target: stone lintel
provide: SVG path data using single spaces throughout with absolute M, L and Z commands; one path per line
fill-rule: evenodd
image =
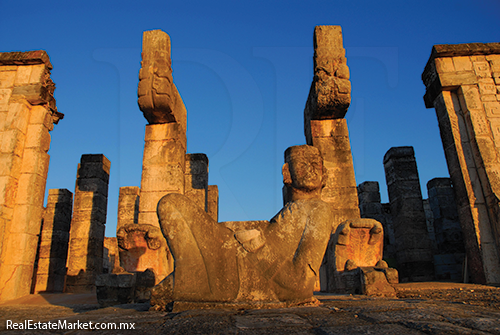
M 15 52 L 6 52 L 0 53 L 0 65 L 30 65 L 45 64 L 49 69 L 53 68 L 48 55 L 45 50 L 35 50 L 37 51 Z
M 435 61 L 439 58 L 444 58 L 466 56 L 471 56 L 495 54 L 500 54 L 500 43 L 468 43 L 464 44 L 442 44 L 433 46 L 429 59 L 422 74 L 422 79 L 426 87 L 426 92 L 424 96 L 424 100 L 426 108 L 433 108 L 434 99 L 438 96 L 441 90 L 450 90 L 462 84 L 477 84 L 477 79 L 473 72 L 461 71 L 452 72 L 445 74 L 437 74 Z

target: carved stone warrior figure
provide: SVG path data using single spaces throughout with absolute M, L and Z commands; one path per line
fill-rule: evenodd
M 175 261 L 174 272 L 153 289 L 151 304 L 160 306 L 172 301 L 230 303 L 301 303 L 314 300 L 313 295 L 314 284 L 331 234 L 334 227 L 332 214 L 329 205 L 318 198 L 324 184 L 323 164 L 319 150 L 311 146 L 304 145 L 291 147 L 286 150 L 283 171 L 284 180 L 290 200 L 276 216 L 269 221 L 223 222 L 219 223 L 213 220 L 203 209 L 198 207 L 186 196 L 179 194 L 168 194 L 160 200 L 157 210 L 161 228 Z

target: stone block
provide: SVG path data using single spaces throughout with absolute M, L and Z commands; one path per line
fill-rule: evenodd
M 455 68 L 454 63 L 452 58 L 444 57 L 442 58 L 437 58 L 433 61 L 435 62 L 435 67 L 436 71 L 440 74 L 450 72 L 455 72 Z
M 87 162 L 83 164 L 79 164 L 78 168 L 78 172 L 77 179 L 92 179 L 97 178 L 109 183 L 109 170 L 106 166 L 99 162 Z
M 466 56 L 461 56 L 457 57 L 453 57 L 453 64 L 455 68 L 456 71 L 473 71 L 472 61 L 471 61 L 470 57 Z
M 107 206 L 107 197 L 99 193 L 90 192 L 86 192 L 78 190 L 75 194 L 74 201 L 74 205 L 75 211 L 80 211 L 98 209 L 106 210 Z
M 186 174 L 197 175 L 204 175 L 208 174 L 208 159 L 206 155 L 204 154 L 186 154 L 185 162 L 186 166 L 185 172 Z
M 0 203 L 10 208 L 14 207 L 18 182 L 18 180 L 12 177 L 8 176 L 0 176 Z
M 358 198 L 360 203 L 380 203 L 381 201 L 380 193 L 378 192 L 360 192 L 362 193 L 358 193 Z
M 24 133 L 17 129 L 9 129 L 2 132 L 1 135 L 0 152 L 5 153 L 11 153 L 20 157 L 21 157 L 24 149 L 25 139 L 26 138 Z
M 185 180 L 185 192 L 192 190 L 206 190 L 208 186 L 208 173 L 204 174 L 187 174 L 184 176 Z
M 66 189 L 49 189 L 48 194 L 48 202 L 51 203 L 72 203 L 73 196 L 72 192 Z
M 14 83 L 16 75 L 16 71 L 7 71 L 3 70 L 3 66 L 1 69 L 0 67 L 0 89 L 10 88 L 14 86 Z
M 145 143 L 143 159 L 143 166 L 163 165 L 168 164 L 178 164 L 182 166 L 184 171 L 185 163 L 185 153 L 186 151 L 185 146 L 183 146 L 181 142 L 174 140 L 166 140 L 164 141 L 149 141 Z
M 23 233 L 10 233 L 6 244 L 4 240 L 5 245 L 4 250 L 7 250 L 8 255 L 2 255 L 4 260 L 3 264 L 20 265 L 26 265 L 32 267 L 35 260 L 38 242 L 38 235 L 35 235 Z
M 39 83 L 43 83 L 44 77 L 46 70 L 46 65 L 44 64 L 36 64 L 38 65 L 33 65 L 32 68 L 30 77 L 29 82 L 31 84 Z
M 335 206 L 342 209 L 347 208 L 351 208 L 358 209 L 359 205 L 358 200 L 356 187 L 344 187 L 340 188 L 328 189 L 323 188 L 321 195 L 322 200 L 326 202 L 330 202 L 335 203 Z
M 30 124 L 27 128 L 25 148 L 35 148 L 46 153 L 50 147 L 51 136 L 48 130 L 44 125 L 40 124 Z
M 31 124 L 43 124 L 46 128 L 50 130 L 51 127 L 53 122 L 51 113 L 49 110 L 42 106 L 33 106 L 30 112 L 31 114 L 29 122 Z
M 9 300 L 30 294 L 32 276 L 33 274 L 33 268 L 32 264 L 28 265 L 20 264 L 22 265 L 17 264 L 3 263 L 2 266 L 2 271 L 0 274 L 0 283 L 4 284 L 0 288 L 0 300 L 3 301 Z
M 16 197 L 16 204 L 26 204 L 36 206 L 43 206 L 44 196 L 45 191 L 46 179 L 40 175 L 34 174 L 26 174 L 22 173 L 18 180 L 18 185 Z
M 179 132 L 179 124 L 175 123 L 153 124 L 146 125 L 145 136 L 145 142 L 154 141 L 174 140 L 181 139 Z
M 167 194 L 167 192 L 163 191 L 150 192 L 146 192 L 142 191 L 141 194 L 140 203 L 139 207 L 141 212 L 156 212 L 156 209 L 159 201 L 163 196 Z
M 358 190 L 359 193 L 366 192 L 368 193 L 369 192 L 379 193 L 380 189 L 379 188 L 379 183 L 376 181 L 365 181 L 357 186 Z
M 498 258 L 499 260 L 498 250 L 495 243 L 482 243 L 481 245 L 483 262 L 487 283 L 500 283 L 500 269 L 498 265 Z
M 21 166 L 22 160 L 19 156 L 15 155 L 12 153 L 0 153 L 0 176 L 6 176 L 11 175 L 14 171 L 19 170 Z
M 37 206 L 26 204 L 21 205 L 17 203 L 13 211 L 13 222 L 11 225 L 11 233 L 23 233 L 35 235 L 40 233 L 41 222 L 43 210 L 42 203 Z
M 12 89 L 8 88 L 10 89 L 1 88 L 3 89 L 0 89 L 0 112 L 4 112 L 8 111 L 9 107 L 9 101 L 12 93 Z M 0 126 L 4 127 L 3 123 L 2 125 L 1 123 Z
M 180 192 L 178 193 L 183 193 L 184 189 L 184 172 L 182 167 L 178 165 L 154 166 L 149 166 L 143 165 L 141 188 L 144 191 L 169 191 L 173 193 Z
M 23 65 L 25 66 L 18 66 L 17 68 L 17 72 L 15 82 L 16 85 L 24 85 L 29 84 L 30 79 L 32 70 L 32 66 L 28 65 Z
M 106 220 L 106 209 L 95 207 L 91 209 L 87 210 L 80 210 L 76 205 L 74 208 L 72 221 L 90 221 L 90 220 L 103 224 L 105 224 Z
M 27 148 L 24 150 L 21 168 L 21 173 L 26 174 L 35 174 L 45 179 L 47 178 L 48 170 L 49 166 L 50 156 L 45 152 L 41 151 L 37 148 Z
M 478 61 L 473 61 L 473 65 L 474 71 L 476 76 L 480 78 L 487 78 L 491 76 L 491 74 L 489 64 L 487 61 L 477 60 Z
M 103 239 L 104 235 L 105 225 L 95 221 L 88 222 L 87 220 L 83 221 L 77 220 L 73 220 L 71 224 L 71 239 L 78 238 L 94 238 L 99 239 L 99 238 Z
M 155 209 L 155 211 L 149 212 L 140 212 L 138 218 L 139 225 L 140 224 L 147 224 L 159 227 L 159 223 L 157 214 Z
M 78 190 L 81 192 L 92 192 L 92 193 L 101 195 L 103 197 L 107 198 L 108 194 L 108 182 L 100 178 L 79 178 L 81 179 L 77 179 L 76 185 Z
M 30 111 L 28 106 L 22 103 L 16 103 L 10 103 L 8 109 L 7 117 L 4 125 L 4 129 L 15 129 L 20 130 L 24 134 L 26 134 L 30 115 Z
M 207 195 L 207 213 L 213 218 L 215 222 L 218 222 L 218 206 L 219 196 L 218 189 L 217 185 L 210 185 L 208 186 Z

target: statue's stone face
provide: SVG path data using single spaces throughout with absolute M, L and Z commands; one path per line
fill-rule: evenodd
M 291 186 L 295 188 L 308 190 L 309 191 L 321 188 L 323 179 L 323 164 L 321 156 L 317 153 L 313 151 L 304 149 L 297 153 L 294 153 L 290 158 L 288 164 L 291 180 L 292 181 Z

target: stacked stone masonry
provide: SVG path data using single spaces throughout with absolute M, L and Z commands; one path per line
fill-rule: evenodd
M 396 267 L 396 241 L 392 224 L 392 216 L 390 210 L 390 204 L 382 204 L 380 194 L 379 183 L 375 181 L 366 181 L 357 186 L 360 212 L 361 218 L 371 218 L 377 220 L 382 224 L 384 231 L 384 260 L 387 261 L 390 266 Z
M 433 256 L 431 242 L 428 234 L 425 214 L 423 206 L 419 177 L 413 147 L 392 147 L 385 155 L 383 159 L 390 204 L 393 217 L 393 225 L 396 243 L 398 270 L 402 281 L 426 281 L 434 279 Z
M 499 163 L 500 159 L 500 43 L 471 43 L 456 45 L 435 45 L 422 75 L 422 79 L 426 87 L 424 99 L 427 108 L 435 108 L 448 167 L 455 191 L 460 222 L 465 240 L 467 260 L 472 280 L 477 283 L 500 283 L 500 211 L 498 200 L 500 193 Z
M 82 155 L 78 169 L 74 200 L 74 207 L 70 233 L 70 241 L 67 265 L 68 269 L 66 281 L 66 292 L 79 293 L 95 291 L 95 276 L 103 273 L 103 247 L 107 208 L 110 162 L 103 154 L 87 155 Z
M 46 208 L 44 212 L 42 227 L 39 244 L 36 278 L 35 293 L 42 292 L 63 292 L 65 280 L 70 228 L 72 213 L 73 194 L 68 189 L 51 189 L 49 191 Z
M 349 79 L 349 70 L 346 63 L 345 52 L 343 45 L 341 26 L 317 26 L 314 31 L 314 76 L 304 111 L 304 129 L 307 144 L 317 147 L 321 152 L 327 175 L 326 184 L 322 191 L 321 200 L 331 204 L 336 222 L 340 223 L 346 220 L 360 218 L 356 185 L 347 122 L 344 117 L 350 104 L 350 95 L 351 87 Z M 334 253 L 335 247 L 332 241 L 328 247 L 320 273 L 321 291 L 332 291 L 335 284 L 332 280 L 334 268 Z M 283 188 L 284 202 L 288 202 L 287 189 Z
M 44 195 L 49 162 L 50 131 L 63 115 L 57 111 L 53 94 L 55 87 L 50 77 L 51 64 L 45 51 L 0 53 L 0 237 L 0 301 L 18 297 L 30 293 L 39 234 L 42 220 Z

